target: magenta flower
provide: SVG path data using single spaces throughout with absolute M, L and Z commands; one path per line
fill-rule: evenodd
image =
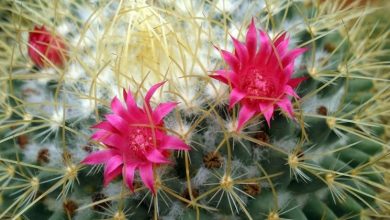
M 297 57 L 306 51 L 306 48 L 297 48 L 292 50 L 288 50 L 289 39 L 284 33 L 271 42 L 268 36 L 264 31 L 256 30 L 253 18 L 246 35 L 246 42 L 242 43 L 232 37 L 235 49 L 234 54 L 221 49 L 221 54 L 223 58 L 229 66 L 231 70 L 218 70 L 211 77 L 231 86 L 230 101 L 229 105 L 231 109 L 235 104 L 240 103 L 241 107 L 238 117 L 238 121 L 237 130 L 241 130 L 242 126 L 255 115 L 259 113 L 263 114 L 269 126 L 270 120 L 273 115 L 275 108 L 279 107 L 287 113 L 289 117 L 293 117 L 293 109 L 289 96 L 299 97 L 294 90 L 303 79 L 304 81 L 305 77 L 291 79 L 294 69 L 294 62 Z
M 111 107 L 113 113 L 105 116 L 106 120 L 93 127 L 99 129 L 92 135 L 92 139 L 102 142 L 108 148 L 93 153 L 85 158 L 82 163 L 91 165 L 96 164 L 105 164 L 104 177 L 104 184 L 105 186 L 121 173 L 125 182 L 130 189 L 134 191 L 133 183 L 135 172 L 138 168 L 140 176 L 146 186 L 155 194 L 154 179 L 154 168 L 159 165 L 172 163 L 169 159 L 170 154 L 170 150 L 190 150 L 189 146 L 180 139 L 174 136 L 168 135 L 164 127 L 163 118 L 173 110 L 177 104 L 173 102 L 161 103 L 153 110 L 150 105 L 150 100 L 154 92 L 164 83 L 159 83 L 151 87 L 147 93 L 144 100 L 143 108 L 138 107 L 131 93 L 124 90 L 123 94 L 125 99 L 126 107 L 123 106 L 117 97 L 112 100 Z

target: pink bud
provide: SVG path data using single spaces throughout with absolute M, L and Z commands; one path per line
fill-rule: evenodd
M 64 66 L 65 63 L 67 59 L 66 51 L 67 53 L 67 48 L 64 41 L 58 36 L 54 35 L 46 30 L 45 26 L 39 27 L 35 26 L 33 31 L 29 32 L 28 47 L 28 54 L 35 65 L 41 68 L 53 65 L 60 67 Z

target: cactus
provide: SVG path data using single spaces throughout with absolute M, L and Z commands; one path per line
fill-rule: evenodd
M 270 219 L 370 219 L 390 217 L 389 186 L 387 165 L 390 146 L 386 134 L 389 115 L 389 91 L 388 30 L 371 21 L 381 3 L 371 4 L 366 1 L 276 0 L 246 1 L 215 0 L 114 1 L 15 1 L 1 1 L 0 64 L 0 219 Z M 245 97 L 239 93 L 248 85 L 256 89 L 278 87 L 277 83 L 288 72 L 290 83 L 287 90 L 276 89 L 269 93 L 261 92 L 269 101 L 258 101 L 248 92 Z M 273 65 L 263 63 L 260 76 L 268 76 L 260 84 L 250 75 L 243 75 L 242 70 L 254 54 L 260 54 L 257 60 L 272 59 Z M 141 128 L 143 137 L 134 136 L 133 122 L 152 120 L 150 127 Z M 129 158 L 138 160 L 135 167 L 129 168 Z M 122 134 L 121 138 L 110 138 L 111 133 Z M 255 103 L 257 110 L 249 111 Z M 284 95 L 280 100 L 275 93 Z M 159 152 L 150 153 L 151 147 Z

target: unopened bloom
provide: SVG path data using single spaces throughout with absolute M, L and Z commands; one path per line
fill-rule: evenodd
M 294 90 L 304 78 L 297 78 L 291 79 L 294 69 L 294 62 L 297 57 L 307 50 L 304 48 L 297 48 L 292 50 L 288 50 L 289 38 L 284 33 L 271 42 L 266 32 L 260 30 L 256 30 L 253 19 L 246 34 L 246 42 L 243 43 L 232 37 L 235 49 L 234 54 L 221 49 L 221 54 L 223 58 L 229 66 L 230 70 L 217 70 L 211 77 L 231 86 L 232 90 L 230 94 L 230 108 L 239 102 L 241 107 L 238 117 L 237 131 L 241 129 L 243 125 L 255 115 L 259 113 L 263 114 L 269 126 L 270 120 L 273 115 L 275 108 L 279 107 L 285 111 L 289 117 L 293 117 L 293 111 L 291 102 L 289 96 L 299 97 Z
M 105 164 L 104 177 L 104 184 L 105 186 L 117 176 L 122 173 L 123 178 L 130 189 L 133 190 L 133 183 L 135 171 L 139 170 L 140 177 L 146 186 L 155 194 L 154 181 L 154 168 L 159 165 L 172 163 L 169 159 L 170 150 L 189 150 L 189 146 L 180 139 L 174 136 L 168 135 L 164 127 L 163 118 L 168 114 L 176 107 L 177 103 L 171 102 L 161 103 L 153 110 L 150 104 L 150 100 L 154 92 L 164 83 L 159 83 L 151 87 L 152 88 L 146 94 L 142 108 L 138 107 L 131 93 L 124 90 L 123 94 L 126 104 L 124 107 L 116 96 L 111 103 L 111 109 L 113 113 L 105 116 L 106 120 L 93 127 L 99 129 L 92 135 L 92 139 L 103 143 L 108 149 L 98 151 L 91 154 L 84 159 L 81 163 L 88 164 Z
M 66 55 L 67 48 L 65 42 L 58 36 L 54 35 L 46 30 L 45 26 L 39 27 L 35 26 L 33 31 L 29 32 L 28 47 L 28 54 L 34 64 L 41 68 L 51 64 L 53 64 L 60 67 L 63 66 L 67 58 Z

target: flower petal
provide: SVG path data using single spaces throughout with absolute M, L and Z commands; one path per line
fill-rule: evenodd
M 246 37 L 246 45 L 249 57 L 249 58 L 254 57 L 255 51 L 256 53 L 257 45 L 257 33 L 256 28 L 254 22 L 254 18 L 252 18 L 251 23 L 249 26 Z
M 105 166 L 105 173 L 110 173 L 114 171 L 117 167 L 123 164 L 122 157 L 118 155 L 114 155 L 116 156 L 111 157 L 107 162 Z
M 256 110 L 253 109 L 248 107 L 247 105 L 243 105 L 240 110 L 238 117 L 238 122 L 237 131 L 240 131 L 244 124 L 248 121 L 255 115 L 256 111 Z
M 127 164 L 123 166 L 123 175 L 126 185 L 132 190 L 130 191 L 134 191 L 133 181 L 134 179 L 135 170 L 137 167 L 137 165 L 135 164 Z
M 294 61 L 298 56 L 302 54 L 308 50 L 307 48 L 298 48 L 294 49 L 289 52 L 283 57 L 282 62 L 284 66 L 287 66 L 289 64 L 294 62 Z
M 129 123 L 124 120 L 124 119 L 117 115 L 113 114 L 110 114 L 105 116 L 107 121 L 113 126 L 121 133 L 126 134 L 128 133 L 130 126 L 129 128 Z M 117 133 L 119 132 L 114 132 Z
M 127 100 L 127 96 L 128 94 L 126 90 L 124 88 L 123 90 L 123 97 L 125 101 Z
M 277 49 L 278 53 L 280 57 L 284 57 L 288 51 L 289 38 L 287 36 L 286 38 L 286 33 L 283 33 L 282 35 L 278 37 L 278 38 L 274 44 Z M 281 39 L 283 40 L 280 40 Z
M 236 82 L 238 81 L 236 73 L 230 70 L 218 70 L 214 72 L 217 74 L 215 75 L 209 75 L 209 76 L 222 82 L 228 85 L 230 85 L 237 86 Z
M 113 150 L 107 149 L 109 150 L 102 150 L 94 152 L 89 155 L 82 161 L 80 162 L 83 164 L 87 164 L 91 165 L 100 164 L 106 163 L 109 159 L 116 155 L 116 154 Z
M 274 42 L 274 46 L 277 47 L 282 43 L 285 41 L 287 41 L 287 45 L 289 40 L 287 38 L 286 40 L 287 33 L 285 32 L 281 34 L 276 38 L 276 40 Z
M 139 170 L 141 178 L 143 182 L 146 186 L 148 188 L 152 191 L 153 194 L 155 194 L 154 181 L 153 167 L 152 164 L 147 164 L 139 167 Z
M 123 90 L 124 97 L 127 107 L 129 111 L 135 108 L 138 108 L 134 98 L 130 90 L 128 91 L 130 92 L 126 92 L 126 90 Z
M 273 104 L 268 104 L 260 103 L 259 105 L 260 109 L 266 120 L 269 127 L 270 127 L 270 121 L 274 111 L 274 107 Z
M 170 163 L 170 162 L 159 150 L 155 149 L 151 150 L 153 151 L 148 152 L 148 155 L 147 153 L 146 157 L 149 161 L 153 163 L 157 163 L 161 164 Z
M 92 127 L 92 128 L 97 129 L 101 129 L 107 131 L 111 133 L 115 133 L 120 132 L 117 129 L 108 122 L 107 121 L 103 121 L 93 126 Z
M 284 72 L 283 77 L 285 78 L 283 82 L 285 84 L 287 81 L 288 80 L 290 79 L 292 74 L 293 74 L 294 70 L 294 65 L 295 64 L 291 63 L 290 64 L 284 67 Z
M 112 133 L 101 139 L 101 143 L 102 142 L 107 145 L 117 149 L 121 151 L 126 151 L 128 147 L 128 141 L 124 138 L 118 134 Z
M 105 187 L 116 177 L 122 172 L 122 166 L 120 166 L 115 169 L 115 170 L 110 173 L 104 174 L 104 187 Z
M 167 103 L 162 103 L 158 105 L 155 109 L 153 113 L 154 117 L 156 123 L 160 123 L 164 117 L 170 113 L 177 105 L 177 103 L 175 102 L 165 102 Z
M 293 111 L 292 105 L 290 100 L 285 98 L 285 99 L 280 100 L 277 104 L 283 111 L 287 113 L 290 118 L 292 118 L 294 114 Z
M 260 50 L 262 54 L 267 54 L 271 49 L 270 39 L 267 33 L 263 31 L 260 31 L 260 41 L 261 45 Z
M 154 85 L 149 89 L 145 96 L 144 102 L 150 109 L 150 100 L 153 95 L 158 88 L 162 86 L 165 82 L 166 81 L 162 82 L 161 82 Z
M 130 122 L 135 121 L 141 117 L 143 117 L 143 113 L 142 109 L 138 107 L 132 94 L 129 89 L 129 92 L 126 91 L 126 90 L 123 90 L 123 95 L 126 103 L 127 111 L 124 118 L 121 114 L 120 116 Z
M 289 80 L 287 84 L 291 86 L 292 88 L 296 88 L 301 82 L 307 79 L 307 77 L 297 77 L 299 78 L 294 78 Z
M 189 150 L 190 148 L 185 142 L 178 138 L 174 136 L 171 136 L 168 135 L 164 136 L 161 142 L 160 147 L 161 149 L 168 150 Z
M 231 53 L 227 51 L 223 50 L 221 50 L 221 54 L 223 58 L 226 62 L 232 69 L 235 73 L 236 72 L 239 70 L 240 64 L 238 59 Z
M 246 95 L 245 93 L 241 92 L 237 89 L 233 89 L 230 94 L 230 97 L 229 108 L 231 108 L 237 103 L 243 99 Z
M 284 90 L 285 92 L 285 93 L 298 99 L 299 98 L 300 98 L 297 94 L 292 88 L 290 85 L 286 85 Z
M 112 134 L 110 133 L 112 132 L 108 132 L 104 130 L 100 130 L 96 131 L 96 132 L 92 134 L 91 139 L 98 141 L 102 141 L 103 140 Z
M 243 44 L 236 39 L 237 38 L 232 37 L 234 48 L 235 46 L 235 52 L 237 55 L 240 61 L 241 65 L 246 65 L 246 64 L 248 61 L 248 53 L 247 49 L 244 44 Z
M 255 57 L 255 62 L 259 65 L 265 64 L 269 59 L 269 55 L 272 48 L 270 42 L 269 36 L 264 31 L 260 31 L 260 48 L 257 53 Z
M 210 77 L 222 82 L 226 84 L 229 84 L 229 78 L 228 80 L 227 76 L 218 74 L 216 75 L 209 75 Z
M 116 97 L 114 97 L 111 103 L 111 108 L 113 112 L 117 115 L 118 115 L 124 119 L 127 120 L 129 118 L 127 112 L 124 108 L 122 104 L 118 98 Z

